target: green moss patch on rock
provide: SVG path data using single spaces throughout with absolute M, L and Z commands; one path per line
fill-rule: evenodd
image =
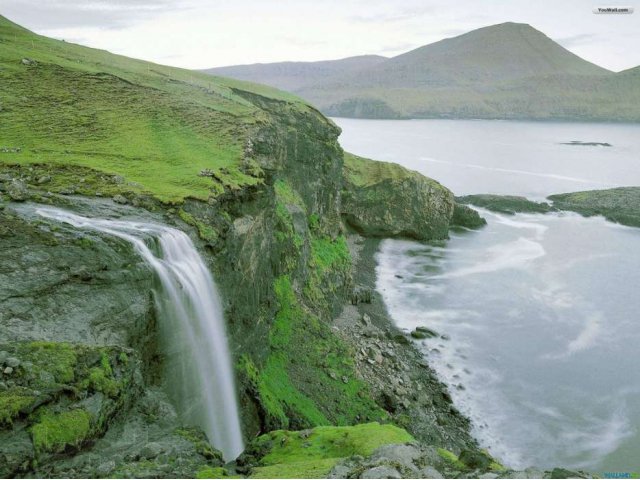
M 251 478 L 324 478 L 339 460 L 355 455 L 368 456 L 381 445 L 400 444 L 414 440 L 406 431 L 392 425 L 382 425 L 376 422 L 346 427 L 319 427 L 309 430 L 295 432 L 278 430 L 268 433 L 254 440 L 247 450 L 247 455 L 255 457 L 258 466 L 251 471 Z
M 258 368 L 248 357 L 244 357 L 241 363 L 251 381 L 253 392 L 261 407 L 265 429 L 286 428 L 304 428 L 329 424 L 348 425 L 367 419 L 372 420 L 386 418 L 386 413 L 375 404 L 365 384 L 357 378 L 354 370 L 352 352 L 330 329 L 328 325 L 306 310 L 299 301 L 288 276 L 282 276 L 277 279 L 274 287 L 279 307 L 269 338 L 270 352 L 262 368 Z
M 553 195 L 547 198 L 553 202 L 553 206 L 558 209 L 573 211 L 585 216 L 603 215 L 607 220 L 629 226 L 640 227 L 640 187 L 622 187 L 611 189 L 586 191 Z
M 545 202 L 536 202 L 529 200 L 525 197 L 519 196 L 505 195 L 479 194 L 477 195 L 469 195 L 455 198 L 457 202 L 463 204 L 469 204 L 499 213 L 511 215 L 518 213 L 547 213 L 558 210 Z
M 56 453 L 77 450 L 84 444 L 102 435 L 115 414 L 127 405 L 138 391 L 136 380 L 138 362 L 131 357 L 133 352 L 117 347 L 101 347 L 64 343 L 34 341 L 0 345 L 0 355 L 14 367 L 3 371 L 3 381 L 9 387 L 0 393 L 0 435 L 9 440 L 0 444 L 0 476 L 12 476 L 35 458 L 41 463 Z M 13 451 L 11 438 L 15 437 L 17 444 L 25 431 L 30 433 L 31 448 Z
M 379 162 L 345 153 L 344 170 L 344 184 L 342 194 L 342 216 L 349 225 L 364 236 L 381 237 L 407 237 L 419 240 L 435 240 L 447 238 L 450 219 L 453 215 L 454 203 L 453 194 L 447 189 L 436 181 L 428 178 L 417 172 L 408 170 L 394 163 Z
M 453 214 L 450 223 L 452 227 L 460 227 L 472 229 L 477 229 L 486 225 L 486 220 L 480 216 L 478 212 L 468 206 L 455 202 Z
M 75 409 L 59 413 L 54 413 L 46 409 L 42 409 L 36 416 L 37 420 L 31 428 L 32 435 L 34 446 L 37 452 L 50 452 L 55 453 L 63 451 L 69 446 L 77 448 L 91 435 L 91 416 L 85 409 Z

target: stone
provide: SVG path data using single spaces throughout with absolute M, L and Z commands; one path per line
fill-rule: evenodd
M 9 353 L 5 351 L 0 351 L 0 365 L 5 363 L 5 362 L 9 356 Z
M 470 450 L 463 450 L 459 456 L 459 460 L 466 465 L 471 468 L 484 469 L 488 468 L 492 461 L 491 457 L 480 451 Z
M 489 479 L 489 480 L 498 478 L 498 475 L 495 473 L 490 472 L 488 473 L 483 474 L 477 477 L 480 479 Z M 518 478 L 520 477 L 512 477 L 510 478 Z
M 116 203 L 121 204 L 127 204 L 128 202 L 127 198 L 122 195 L 118 194 L 113 197 L 113 201 Z
M 111 460 L 105 462 L 100 464 L 96 470 L 98 477 L 105 477 L 111 473 L 115 468 L 116 466 L 115 461 Z
M 140 458 L 151 459 L 155 458 L 162 453 L 162 447 L 159 443 L 153 442 L 149 442 L 144 446 L 140 452 Z
M 7 375 L 11 375 L 13 372 L 13 368 L 11 367 L 6 367 L 3 372 Z
M 344 479 L 348 478 L 352 469 L 345 465 L 336 465 L 331 471 L 327 477 L 327 478 L 332 479 Z
M 409 469 L 416 469 L 414 462 L 422 455 L 419 449 L 411 445 L 393 444 L 382 446 L 375 450 L 371 456 L 371 461 L 379 461 L 385 458 L 392 462 L 397 463 Z
M 427 334 L 430 338 L 439 336 L 438 335 L 438 333 L 431 329 L 425 326 L 419 326 L 414 330 Z
M 17 368 L 20 364 L 21 363 L 20 360 L 14 357 L 9 357 L 4 361 L 5 365 L 6 365 L 13 368 Z
M 362 472 L 359 478 L 364 479 L 398 479 L 402 478 L 401 474 L 395 468 L 387 466 L 379 466 L 366 470 Z
M 50 182 L 52 178 L 48 175 L 46 175 L 39 177 L 37 180 L 37 184 L 40 185 L 45 184 Z
M 436 479 L 443 479 L 444 477 L 440 472 L 433 467 L 432 466 L 428 466 L 419 471 L 419 478 Z
M 28 199 L 29 195 L 28 189 L 24 183 L 20 180 L 13 180 L 7 188 L 7 192 L 10 198 L 14 201 L 22 202 Z

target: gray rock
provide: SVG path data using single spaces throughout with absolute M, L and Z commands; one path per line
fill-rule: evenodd
M 378 461 L 384 458 L 410 469 L 415 469 L 414 461 L 420 458 L 421 454 L 420 450 L 412 445 L 391 444 L 382 446 L 375 450 L 371 456 L 371 461 Z
M 387 466 L 379 466 L 366 470 L 361 474 L 359 478 L 364 479 L 398 479 L 402 478 L 401 474 L 395 468 Z
M 481 475 L 477 478 L 482 479 L 494 479 L 498 478 L 498 475 L 494 473 L 489 472 Z M 513 478 L 521 478 L 519 477 L 510 477 Z
M 11 367 L 6 367 L 3 372 L 7 375 L 11 375 L 13 372 L 13 368 Z
M 430 466 L 428 466 L 420 470 L 419 474 L 420 478 L 435 479 L 443 479 L 444 477 L 439 471 L 434 468 Z
M 9 367 L 16 368 L 21 364 L 20 360 L 14 357 L 8 357 L 5 361 L 4 363 Z
M 52 178 L 48 175 L 46 175 L 39 177 L 37 180 L 37 184 L 40 185 L 45 184 L 50 182 Z
M 20 202 L 27 200 L 29 196 L 28 190 L 25 184 L 20 180 L 13 180 L 7 189 L 7 193 L 12 200 Z
M 0 351 L 0 365 L 4 364 L 6 360 L 9 356 L 9 353 L 5 351 Z
M 526 475 L 526 478 L 531 479 L 542 478 L 544 474 L 544 472 L 536 468 L 532 467 L 527 467 L 524 471 Z
M 151 459 L 155 458 L 162 453 L 163 447 L 158 443 L 154 442 L 150 442 L 145 445 L 142 449 L 140 453 L 140 457 L 147 459 Z
M 105 462 L 100 464 L 96 470 L 96 474 L 97 473 L 99 477 L 105 477 L 108 475 L 115 469 L 116 465 L 115 461 L 111 460 Z
M 125 197 L 119 194 L 118 194 L 113 197 L 113 201 L 116 203 L 121 204 L 125 204 L 129 203 L 128 199 Z
M 336 465 L 331 471 L 328 476 L 327 478 L 332 479 L 347 479 L 352 469 L 345 465 Z

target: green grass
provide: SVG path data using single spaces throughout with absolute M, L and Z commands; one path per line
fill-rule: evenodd
M 306 432 L 275 431 L 258 438 L 251 447 L 267 451 L 260 461 L 260 466 L 252 471 L 251 478 L 324 478 L 339 460 L 355 455 L 369 456 L 380 446 L 390 444 L 400 444 L 413 441 L 413 437 L 404 430 L 392 425 L 381 425 L 377 423 L 371 423 L 345 427 L 318 427 Z
M 20 153 L 0 153 L 0 164 L 45 164 L 53 166 L 84 167 L 97 172 L 120 175 L 126 179 L 128 190 L 148 193 L 165 202 L 179 202 L 188 197 L 205 200 L 220 193 L 223 188 L 233 189 L 258 183 L 260 178 L 242 167 L 243 148 L 251 128 L 268 121 L 267 115 L 247 100 L 250 95 L 260 95 L 286 102 L 296 109 L 305 110 L 310 108 L 294 96 L 270 88 L 132 59 L 36 35 L 0 17 L 0 146 L 21 148 Z M 198 175 L 205 168 L 215 172 L 217 179 Z M 25 66 L 21 59 L 32 59 L 35 63 Z
M 458 456 L 452 452 L 443 448 L 438 448 L 437 451 L 441 458 L 453 467 L 459 470 L 466 470 L 467 466 L 459 460 Z
M 352 350 L 331 331 L 329 326 L 307 311 L 299 302 L 289 277 L 285 275 L 276 280 L 274 287 L 279 308 L 269 336 L 270 354 L 260 369 L 247 357 L 242 358 L 241 367 L 253 385 L 263 410 L 267 429 L 286 428 L 307 428 L 322 425 L 351 425 L 359 421 L 384 420 L 388 417 L 374 402 L 365 384 L 356 377 Z
M 69 446 L 78 447 L 85 440 L 89 437 L 91 430 L 91 418 L 89 413 L 82 409 L 71 410 L 57 414 L 53 413 L 46 409 L 42 409 L 39 413 L 39 421 L 32 426 L 31 430 L 33 442 L 36 451 L 56 452 L 60 452 Z

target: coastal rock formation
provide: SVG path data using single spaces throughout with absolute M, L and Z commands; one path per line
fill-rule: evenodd
M 392 163 L 374 161 L 345 153 L 344 180 L 341 211 L 346 223 L 364 236 L 383 237 L 406 237 L 421 240 L 437 240 L 447 238 L 450 221 L 454 211 L 454 198 L 451 192 L 436 181 Z

